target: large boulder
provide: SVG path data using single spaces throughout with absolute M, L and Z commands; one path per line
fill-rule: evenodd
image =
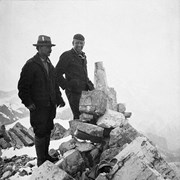
M 121 127 L 117 127 L 110 132 L 110 137 L 109 146 L 112 147 L 123 147 L 123 145 L 127 143 L 130 143 L 137 137 L 142 135 L 136 130 L 128 123 L 126 124 Z
M 163 176 L 149 166 L 143 161 L 136 156 L 137 155 L 132 154 L 124 158 L 121 163 L 119 161 L 120 164 L 115 174 L 112 178 L 112 180 L 120 180 L 118 179 L 125 180 L 149 180 L 147 179 L 156 180 L 164 180 Z
M 119 154 L 114 157 L 111 161 L 114 162 L 112 169 L 112 170 L 109 175 L 109 176 L 113 176 L 113 180 L 119 179 L 126 180 L 141 179 L 144 177 L 145 180 L 150 179 L 150 178 L 154 180 L 159 179 L 166 179 L 177 180 L 179 179 L 176 173 L 163 158 L 162 158 L 157 149 L 146 137 L 138 137 L 135 139 L 122 150 Z
M 80 172 L 81 174 L 85 169 L 85 164 L 83 159 L 79 151 L 74 149 L 70 150 L 65 153 L 64 154 L 61 160 L 59 160 L 56 164 L 57 166 L 65 171 L 69 174 L 74 177 Z
M 103 138 L 104 128 L 88 123 L 79 123 L 77 127 L 77 131 L 75 132 L 75 136 L 80 139 L 85 140 L 90 140 L 90 141 L 95 143 L 102 142 Z
M 34 143 L 33 138 L 27 133 L 28 132 L 24 130 L 26 129 L 23 129 L 21 125 L 19 124 L 21 123 L 18 123 L 14 125 L 13 128 L 9 129 L 15 134 L 16 134 L 16 135 L 21 141 L 24 145 L 25 146 L 30 146 L 34 145 Z
M 64 137 L 64 135 L 67 130 L 61 125 L 59 123 L 55 123 L 54 128 L 51 133 L 51 139 L 54 140 L 60 139 Z
M 108 109 L 107 109 L 104 115 L 99 118 L 97 122 L 97 125 L 104 128 L 115 128 L 120 126 L 126 123 L 128 121 L 126 121 L 124 116 L 123 114 L 116 111 L 115 111 Z
M 81 113 L 85 113 L 94 115 L 95 116 L 100 116 L 104 114 L 106 110 L 107 102 L 107 96 L 103 91 L 99 90 L 95 90 L 91 91 L 83 91 L 81 95 L 79 106 L 79 109 Z
M 72 180 L 74 179 L 63 170 L 58 167 L 58 166 L 54 164 L 49 161 L 47 161 L 45 162 L 38 168 L 34 171 L 33 172 L 33 173 L 30 178 L 30 180 L 38 180 L 36 179 L 41 180 Z
M 22 148 L 24 145 L 23 143 L 19 138 L 12 130 L 13 129 L 9 129 L 9 131 L 8 132 L 11 137 L 12 141 L 11 140 L 12 146 L 16 149 L 17 148 L 18 149 Z

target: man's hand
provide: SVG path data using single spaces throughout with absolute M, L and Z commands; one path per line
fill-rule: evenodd
M 27 107 L 30 111 L 32 111 L 36 109 L 36 108 L 35 104 L 32 104 Z

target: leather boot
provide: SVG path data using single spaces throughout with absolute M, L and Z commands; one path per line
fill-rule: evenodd
M 46 154 L 45 156 L 46 150 L 45 152 L 46 148 L 45 150 L 46 140 L 46 138 L 44 137 L 42 138 L 35 136 L 35 146 L 37 157 L 37 165 L 38 167 L 46 161 Z
M 46 135 L 46 146 L 45 150 L 46 160 L 48 160 L 53 163 L 59 160 L 59 158 L 58 157 L 54 157 L 50 156 L 48 152 L 49 152 L 50 136 L 49 134 L 47 137 Z

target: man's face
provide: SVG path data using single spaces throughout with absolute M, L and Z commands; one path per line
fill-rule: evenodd
M 84 46 L 85 42 L 81 40 L 78 40 L 74 39 L 73 41 L 73 45 L 74 49 L 78 52 L 81 52 Z
M 42 56 L 49 57 L 51 52 L 52 52 L 52 50 L 51 46 L 42 46 L 39 48 L 39 52 Z

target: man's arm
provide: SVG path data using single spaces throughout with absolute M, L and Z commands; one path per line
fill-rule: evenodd
M 67 80 L 63 77 L 63 73 L 64 75 L 66 71 L 69 63 L 67 56 L 64 52 L 60 57 L 59 60 L 59 61 L 56 66 L 55 68 L 56 72 L 56 76 L 58 85 L 64 90 L 65 89 L 67 85 Z
M 20 78 L 18 82 L 18 90 L 19 90 L 18 94 L 20 98 L 21 99 L 23 104 L 29 109 L 31 110 L 31 106 L 33 110 L 34 108 L 35 110 L 35 106 L 31 98 L 30 91 L 33 80 L 33 71 L 30 64 L 28 63 L 26 63 L 22 69 L 20 76 Z

